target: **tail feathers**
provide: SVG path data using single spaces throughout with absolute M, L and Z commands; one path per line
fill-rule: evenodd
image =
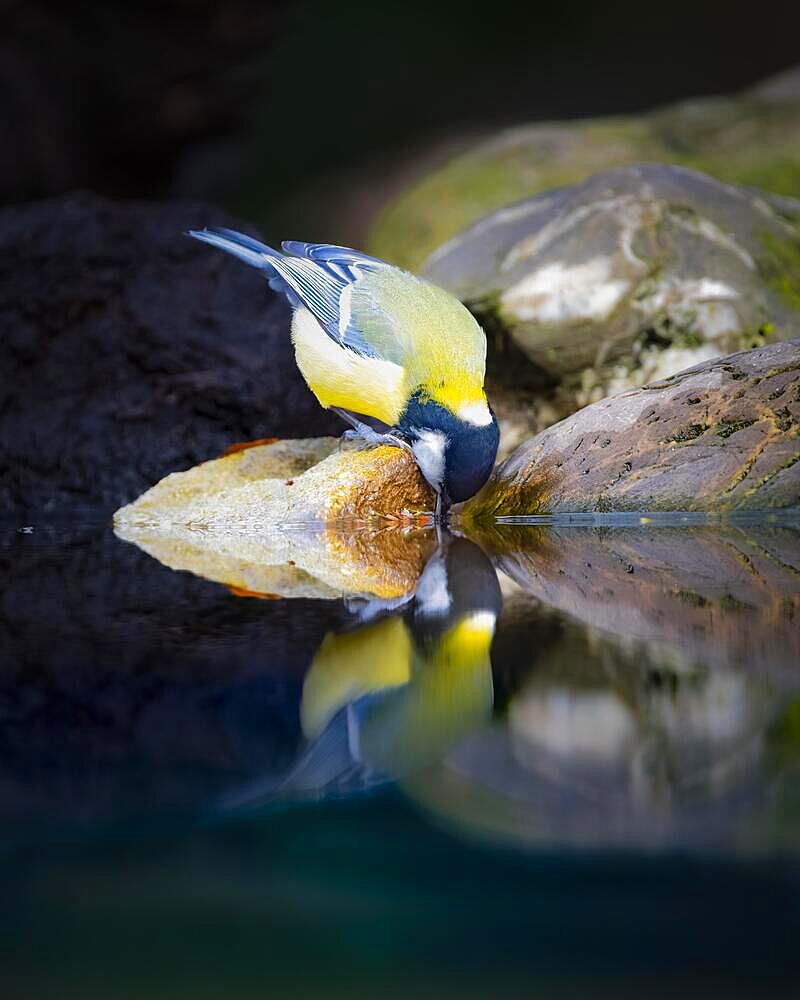
M 255 781 L 224 798 L 219 804 L 224 810 L 258 809 L 286 799 L 315 799 L 345 797 L 385 784 L 390 778 L 387 774 L 373 770 L 368 763 L 360 760 L 357 749 L 360 738 L 358 730 L 357 704 L 344 707 L 332 718 L 323 732 L 311 743 L 289 773 L 283 777 L 269 776 Z
M 368 762 L 361 760 L 357 749 L 360 739 L 357 702 L 344 707 L 335 715 L 321 735 L 312 742 L 286 779 L 281 790 L 283 795 L 320 798 L 346 796 L 385 783 L 388 779 L 387 775 L 373 771 Z
M 274 273 L 274 265 L 271 261 L 276 258 L 280 259 L 281 254 L 277 251 L 251 237 L 229 229 L 215 228 L 188 231 L 187 235 L 227 252 L 251 266 Z

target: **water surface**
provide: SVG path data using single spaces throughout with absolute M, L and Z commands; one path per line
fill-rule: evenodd
M 425 529 L 224 541 L 213 537 L 122 541 L 105 522 L 5 524 L 3 546 L 0 794 L 3 976 L 21 996 L 256 996 L 362 992 L 443 995 L 669 995 L 674 987 L 699 995 L 791 995 L 798 969 L 798 854 L 800 847 L 800 534 L 791 519 L 762 516 L 739 521 L 625 516 L 496 525 L 472 539 L 438 539 Z M 318 578 L 303 561 L 324 548 L 330 557 Z

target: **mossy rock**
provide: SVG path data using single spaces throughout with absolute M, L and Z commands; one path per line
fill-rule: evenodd
M 491 340 L 504 337 L 532 361 L 532 369 L 571 388 L 575 408 L 622 389 L 664 377 L 713 357 L 800 335 L 800 201 L 721 183 L 695 170 L 659 164 L 640 164 L 601 172 L 581 183 L 552 191 L 494 212 L 444 244 L 428 259 L 422 273 L 464 300 L 482 321 Z M 500 356 L 495 345 L 489 357 Z
M 800 197 L 800 70 L 794 70 L 739 95 L 691 100 L 638 117 L 616 117 L 564 123 L 533 124 L 505 130 L 424 177 L 389 204 L 377 218 L 370 237 L 370 249 L 378 255 L 412 269 L 417 269 L 433 250 L 468 225 L 503 206 L 553 188 L 576 183 L 601 170 L 645 160 L 673 163 L 703 171 L 727 183 L 753 186 L 779 194 Z

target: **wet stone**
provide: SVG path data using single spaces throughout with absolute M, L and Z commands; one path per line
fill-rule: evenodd
M 486 487 L 463 508 L 466 520 L 540 513 L 669 510 L 723 512 L 800 506 L 800 340 L 792 340 L 710 361 L 663 380 L 619 394 L 589 406 L 538 434 L 498 466 Z
M 287 440 L 237 451 L 182 472 L 172 473 L 114 515 L 115 526 L 170 528 L 177 526 L 198 526 L 231 530 L 254 530 L 277 525 L 322 524 L 337 522 L 366 523 L 375 519 L 417 516 L 433 509 L 434 496 L 407 450 L 391 446 L 363 449 L 335 438 L 311 440 Z

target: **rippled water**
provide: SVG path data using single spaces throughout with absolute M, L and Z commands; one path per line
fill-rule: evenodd
M 1 610 L 3 669 L 0 679 L 0 857 L 2 974 L 15 996 L 269 996 L 278 994 L 467 995 L 669 996 L 791 995 L 800 969 L 798 890 L 800 843 L 800 531 L 791 518 L 752 517 L 742 521 L 627 516 L 493 525 L 468 540 L 423 530 L 277 532 L 256 538 L 147 532 L 123 541 L 105 523 L 6 525 L 0 555 L 5 571 Z

